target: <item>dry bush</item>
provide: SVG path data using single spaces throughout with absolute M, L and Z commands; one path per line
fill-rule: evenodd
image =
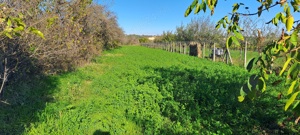
M 101 5 L 92 2 L 92 0 L 75 0 L 71 1 L 65 0 L 4 0 L 0 0 L 7 8 L 14 11 L 4 13 L 8 16 L 15 16 L 22 15 L 22 19 L 25 23 L 27 28 L 34 27 L 43 33 L 45 39 L 41 38 L 34 34 L 29 34 L 26 32 L 22 32 L 20 36 L 15 36 L 12 38 L 8 38 L 4 35 L 0 36 L 0 61 L 8 60 L 7 66 L 14 75 L 10 75 L 13 80 L 17 80 L 26 75 L 40 73 L 53 74 L 72 70 L 76 66 L 81 65 L 90 61 L 92 57 L 100 54 L 103 49 L 110 49 L 120 45 L 124 35 L 122 29 L 118 26 L 116 16 Z M 3 61 L 0 68 L 2 74 L 5 66 Z M 1 23 L 1 32 L 6 25 Z

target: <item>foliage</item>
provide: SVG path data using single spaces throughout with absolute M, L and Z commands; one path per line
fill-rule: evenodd
M 9 87 L 23 92 L 19 97 L 23 100 L 13 100 L 13 98 L 7 100 L 10 105 L 1 105 L 0 114 L 0 133 L 5 134 L 9 133 L 14 134 L 92 134 L 96 132 L 115 134 L 243 134 L 247 133 L 252 134 L 291 134 L 299 132 L 299 127 L 292 122 L 284 119 L 292 112 L 285 113 L 281 112 L 282 103 L 272 96 L 283 87 L 268 87 L 268 89 L 274 89 L 274 93 L 262 95 L 264 97 L 261 101 L 244 104 L 236 102 L 239 87 L 249 75 L 243 68 L 229 66 L 222 63 L 213 63 L 206 60 L 168 52 L 136 46 L 124 46 L 124 47 L 105 52 L 102 56 L 94 59 L 92 63 L 73 72 L 46 78 L 35 78 Z M 38 91 L 32 95 L 31 91 Z M 277 79 L 272 76 L 271 80 Z M 268 116 L 261 114 L 268 113 Z M 285 127 L 281 125 L 289 125 Z
M 286 26 L 286 31 L 292 34 L 287 34 L 283 28 L 282 32 L 281 37 L 276 41 L 267 45 L 260 56 L 252 59 L 249 63 L 247 68 L 249 72 L 257 64 L 257 68 L 260 72 L 251 76 L 246 84 L 242 87 L 241 92 L 239 97 L 239 101 L 244 101 L 245 97 L 252 99 L 256 98 L 259 93 L 266 91 L 266 82 L 269 78 L 269 74 L 276 72 L 278 69 L 277 75 L 285 78 L 285 84 L 290 86 L 285 90 L 284 94 L 290 97 L 286 102 L 284 109 L 287 110 L 294 103 L 293 110 L 300 113 L 300 103 L 299 99 L 300 83 L 299 74 L 300 70 L 299 49 L 298 37 L 300 26 L 299 21 L 295 21 L 293 16 L 299 12 L 300 0 L 292 0 L 288 1 L 284 0 L 274 2 L 271 0 L 257 0 L 262 5 L 257 8 L 257 12 L 248 14 L 238 13 L 238 9 L 245 5 L 242 3 L 235 3 L 232 10 L 231 17 L 225 16 L 217 23 L 216 28 L 220 28 L 222 26 L 227 29 L 227 32 L 233 34 L 232 36 L 228 37 L 226 45 L 227 49 L 233 44 L 240 45 L 239 40 L 245 40 L 241 32 L 243 30 L 238 23 L 241 16 L 256 15 L 261 16 L 263 11 L 269 10 L 269 9 L 277 6 L 281 6 L 283 8 L 283 12 L 277 13 L 274 17 L 270 22 L 275 25 L 278 25 L 278 23 L 282 23 Z M 214 9 L 217 5 L 218 0 L 210 0 L 202 1 L 194 0 L 192 4 L 188 8 L 185 13 L 185 17 L 189 15 L 194 8 L 196 14 L 202 10 L 205 12 L 207 7 L 211 10 L 211 14 L 214 14 Z M 285 63 L 278 68 L 280 69 L 273 68 L 272 65 L 276 59 L 281 57 L 285 57 Z M 290 11 L 294 8 L 293 12 Z
M 1 40 L 4 40 L 8 38 L 10 38 L 7 40 L 10 40 L 16 37 L 20 37 L 24 33 L 32 33 L 37 35 L 44 39 L 44 34 L 40 31 L 33 27 L 27 27 L 23 20 L 23 14 L 21 13 L 16 12 L 13 8 L 8 8 L 3 2 L 0 6 L 0 33 L 0 37 L 1 37 L 5 38 Z M 3 73 L 0 75 L 0 79 L 2 79 L 2 82 L 0 90 L 0 94 L 1 94 L 4 88 L 5 83 L 8 81 L 8 78 L 11 73 L 11 72 L 15 72 L 16 68 L 13 64 L 17 64 L 15 63 L 8 63 L 7 57 L 8 58 L 15 57 L 13 56 L 7 56 L 17 52 L 11 52 L 9 49 L 9 45 L 2 44 L 1 47 L 2 51 L 1 49 L 2 54 L 0 56 L 1 61 L 2 59 L 2 64 L 0 64 L 0 71 Z M 10 16 L 11 14 L 15 16 Z
M 147 37 L 143 37 L 139 39 L 139 43 L 145 43 L 149 42 L 149 39 Z
M 195 18 L 191 20 L 191 22 L 186 25 L 187 26 L 182 25 L 176 28 L 176 33 L 175 31 L 177 41 L 199 41 L 206 42 L 213 41 L 217 43 L 224 37 L 222 30 L 216 30 L 214 24 L 209 17 L 198 17 L 200 18 Z
M 114 48 L 121 44 L 123 36 L 123 30 L 118 26 L 116 16 L 111 12 L 107 10 L 104 6 L 94 3 L 90 0 L 75 0 L 71 1 L 65 0 L 29 0 L 20 1 L 18 0 L 4 0 L 1 4 L 0 11 L 1 17 L 0 54 L 0 60 L 3 61 L 7 58 L 7 68 L 11 70 L 11 73 L 8 80 L 13 83 L 23 79 L 25 79 L 31 75 L 42 73 L 49 74 L 54 74 L 72 70 L 77 66 L 82 65 L 88 62 L 95 56 L 100 54 L 103 49 L 109 49 Z M 5 70 L 3 62 L 0 65 L 0 73 Z M 43 37 L 38 39 L 37 36 Z M 25 34 L 27 33 L 35 33 L 33 34 Z
M 158 43 L 163 42 L 172 42 L 176 40 L 175 35 L 172 31 L 165 31 L 167 32 L 164 31 L 162 35 L 154 40 L 154 42 Z

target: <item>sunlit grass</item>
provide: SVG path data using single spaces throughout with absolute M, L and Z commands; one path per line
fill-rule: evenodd
M 265 132 L 272 133 L 278 132 L 291 133 L 296 132 L 291 130 L 300 130 L 296 127 L 292 127 L 285 129 L 281 129 L 278 125 L 285 117 L 287 113 L 283 112 L 282 107 L 276 107 L 277 103 L 281 106 L 282 102 L 278 102 L 275 96 L 282 86 L 275 89 L 271 87 L 266 91 L 275 91 L 271 94 L 264 94 L 262 100 L 252 101 L 246 101 L 249 103 L 238 103 L 237 98 L 241 84 L 246 80 L 248 74 L 244 69 L 236 66 L 231 66 L 221 63 L 180 54 L 172 53 L 161 50 L 153 49 L 137 46 L 124 46 L 124 47 L 106 52 L 101 56 L 94 59 L 93 62 L 72 72 L 52 77 L 52 84 L 45 80 L 41 87 L 36 87 L 28 86 L 28 89 L 33 88 L 33 92 L 44 87 L 52 92 L 42 93 L 52 100 L 43 100 L 36 104 L 27 103 L 25 110 L 29 107 L 36 107 L 40 109 L 33 110 L 31 114 L 35 119 L 26 119 L 25 124 L 19 124 L 21 120 L 26 117 L 26 113 L 20 113 L 19 118 L 9 124 L 19 127 L 25 126 L 26 130 L 20 130 L 15 133 L 34 134 L 120 134 L 210 134 L 216 133 L 235 134 L 250 133 L 257 134 Z M 10 128 L 5 128 L 4 133 L 13 130 Z M 36 97 L 42 96 L 37 93 Z M 36 81 L 43 82 L 43 79 Z

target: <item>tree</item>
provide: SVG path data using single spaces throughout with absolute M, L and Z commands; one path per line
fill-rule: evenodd
M 284 109 L 287 110 L 293 103 L 293 110 L 298 113 L 300 113 L 300 78 L 300 54 L 299 50 L 300 46 L 298 40 L 299 36 L 298 36 L 300 28 L 299 20 L 295 21 L 294 18 L 295 15 L 299 15 L 300 9 L 300 0 L 281 0 L 277 1 L 269 0 L 256 0 L 261 4 L 254 13 L 248 13 L 246 14 L 238 12 L 241 7 L 246 6 L 242 3 L 235 3 L 233 6 L 232 13 L 230 13 L 230 16 L 225 16 L 217 22 L 216 28 L 222 27 L 227 29 L 227 33 L 230 35 L 227 39 L 226 44 L 226 48 L 228 48 L 234 44 L 240 45 L 239 41 L 243 41 L 244 37 L 242 34 L 243 29 L 241 27 L 239 23 L 240 17 L 245 16 L 249 16 L 258 15 L 258 17 L 261 17 L 262 13 L 274 7 L 281 6 L 283 9 L 283 11 L 274 15 L 274 18 L 267 23 L 273 23 L 276 27 L 280 23 L 285 24 L 285 29 L 282 29 L 281 35 L 279 39 L 266 45 L 266 46 L 262 51 L 261 55 L 254 58 L 248 63 L 247 68 L 249 72 L 254 68 L 260 72 L 250 76 L 247 83 L 242 86 L 238 100 L 241 102 L 245 100 L 245 97 L 252 100 L 256 98 L 260 92 L 265 92 L 266 88 L 266 81 L 271 73 L 276 73 L 277 76 L 281 76 L 285 78 L 285 82 L 289 87 L 286 91 L 286 95 L 290 97 L 286 102 Z M 214 10 L 217 5 L 218 0 L 194 0 L 192 4 L 188 8 L 185 13 L 185 16 L 187 16 L 194 10 L 195 13 L 202 11 L 206 12 L 206 8 L 210 10 L 212 15 L 214 14 Z M 285 61 L 281 65 L 278 73 L 272 66 L 276 59 L 281 57 L 285 57 Z
M 164 31 L 163 33 L 159 38 L 155 39 L 154 43 L 155 42 L 174 42 L 175 40 L 175 34 L 171 31 L 165 31 L 167 32 Z
M 180 26 L 176 28 L 176 32 L 175 33 L 177 42 L 178 41 L 202 41 L 206 42 L 209 41 L 214 41 L 218 42 L 219 39 L 223 37 L 223 35 L 221 34 L 225 33 L 221 30 L 220 29 L 216 30 L 214 24 L 209 17 L 199 17 L 201 18 L 196 18 L 192 19 L 190 23 L 188 23 L 185 27 L 183 24 Z

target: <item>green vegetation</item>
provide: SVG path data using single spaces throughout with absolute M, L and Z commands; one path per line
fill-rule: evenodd
M 280 38 L 269 43 L 265 47 L 262 51 L 259 49 L 263 40 L 260 30 L 258 32 L 258 42 L 257 48 L 261 51 L 260 55 L 252 59 L 246 67 L 249 72 L 254 69 L 259 71 L 261 71 L 249 77 L 248 82 L 243 85 L 240 93 L 239 100 L 241 102 L 245 100 L 245 98 L 254 99 L 266 91 L 266 83 L 269 79 L 269 74 L 275 72 L 278 77 L 283 77 L 286 85 L 290 87 L 285 88 L 284 95 L 289 97 L 285 105 L 284 110 L 291 109 L 299 116 L 295 121 L 298 123 L 300 116 L 300 102 L 299 98 L 300 88 L 300 68 L 299 37 L 300 25 L 298 20 L 294 21 L 294 16 L 299 15 L 300 11 L 300 0 L 282 0 L 278 1 L 266 0 L 257 0 L 260 6 L 252 9 L 258 9 L 245 14 L 240 12 L 241 7 L 248 9 L 249 7 L 243 3 L 236 3 L 232 5 L 232 12 L 219 20 L 216 26 L 216 30 L 222 27 L 227 30 L 228 37 L 226 43 L 226 49 L 234 45 L 240 46 L 240 42 L 245 40 L 243 33 L 244 30 L 239 22 L 241 17 L 258 15 L 258 17 L 261 17 L 262 13 L 269 10 L 270 8 L 279 7 L 283 10 L 279 12 L 266 24 L 272 24 L 275 26 L 282 24 L 286 27 L 282 30 Z M 210 10 L 212 15 L 214 14 L 214 10 L 218 3 L 218 0 L 207 0 L 205 1 L 193 0 L 192 4 L 186 9 L 184 16 L 188 16 L 192 11 L 196 14 L 202 11 L 206 13 L 206 9 Z M 273 68 L 274 63 L 280 67 Z
M 0 62 L 0 77 L 1 83 L 0 94 L 5 91 L 5 86 L 13 84 L 25 79 L 29 76 L 39 74 L 53 74 L 71 71 L 78 66 L 88 63 L 91 59 L 100 54 L 103 50 L 115 48 L 123 42 L 124 33 L 117 23 L 117 17 L 104 6 L 97 3 L 97 1 L 89 0 L 74 0 L 70 1 L 66 0 L 61 1 L 53 0 L 8 0 L 0 2 Z M 42 38 L 37 38 L 38 35 Z
M 230 66 L 220 63 L 174 53 L 137 46 L 125 46 L 121 48 L 105 52 L 101 57 L 95 58 L 93 62 L 70 73 L 49 77 L 30 79 L 12 86 L 8 86 L 8 90 L 4 93 L 8 103 L 1 102 L 0 111 L 0 134 L 97 134 L 105 133 L 116 134 L 213 134 L 243 134 L 247 133 L 256 134 L 268 133 L 273 134 L 283 133 L 288 134 L 297 133 L 300 129 L 292 122 L 285 119 L 292 116 L 291 112 L 281 112 L 284 105 L 281 100 L 277 101 L 276 96 L 282 89 L 282 85 L 275 87 L 268 87 L 273 93 L 264 94 L 260 100 L 254 101 L 246 100 L 247 104 L 237 102 L 240 86 L 246 81 L 248 74 L 244 69 L 234 66 Z M 16 97 L 12 92 L 20 92 Z M 269 80 L 275 81 L 274 77 Z

